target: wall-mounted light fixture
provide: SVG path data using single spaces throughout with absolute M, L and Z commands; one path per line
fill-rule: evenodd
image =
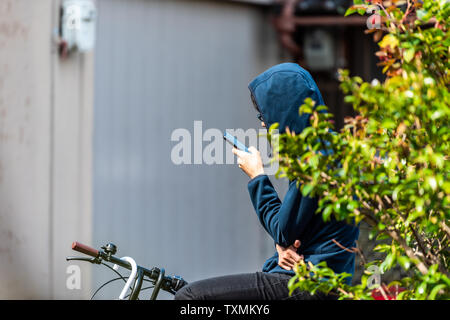
M 335 57 L 334 40 L 331 34 L 324 30 L 320 29 L 316 29 L 306 34 L 305 33 L 304 46 L 304 51 L 305 61 L 309 69 L 313 71 L 326 71 L 332 70 L 335 66 Z
M 62 3 L 60 16 L 59 37 L 59 51 L 62 56 L 66 56 L 72 52 L 76 51 L 81 52 L 88 52 L 94 49 L 95 43 L 95 39 L 97 15 L 97 10 L 92 0 L 67 0 Z

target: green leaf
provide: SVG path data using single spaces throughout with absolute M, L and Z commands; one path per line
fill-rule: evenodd
M 372 250 L 379 252 L 385 252 L 391 249 L 391 246 L 387 244 L 379 244 Z
M 416 291 L 416 295 L 417 294 L 420 296 L 418 297 L 423 296 L 426 294 L 427 283 L 426 282 L 422 282 L 418 287 Z
M 445 289 L 447 286 L 445 284 L 442 284 L 435 286 L 431 291 L 428 297 L 428 300 L 435 300 L 436 296 L 439 292 L 439 291 Z
M 410 266 L 411 266 L 411 262 L 409 258 L 404 256 L 400 256 L 396 258 L 401 267 L 405 270 L 409 270 Z
M 314 187 L 314 186 L 309 184 L 307 185 L 303 185 L 302 190 L 302 195 L 304 196 L 308 196 L 313 189 Z
M 409 63 L 414 57 L 415 53 L 415 49 L 414 48 L 410 48 L 404 51 L 404 53 L 403 58 L 404 56 L 405 61 Z
M 364 8 L 361 8 L 357 9 L 358 14 L 360 15 L 364 15 L 366 13 L 366 9 Z
M 399 43 L 399 42 L 396 36 L 392 34 L 387 34 L 387 35 L 383 37 L 383 39 L 379 42 L 379 46 L 382 48 L 384 48 L 388 46 L 392 48 L 393 49 L 397 47 Z
M 420 9 L 418 10 L 417 11 L 417 15 L 418 19 L 424 22 L 428 22 L 428 20 L 432 17 L 433 13 L 425 10 Z
M 380 271 L 383 273 L 392 268 L 393 264 L 394 264 L 396 259 L 395 254 L 391 253 L 389 253 L 383 262 L 380 266 Z
M 322 214 L 323 218 L 324 221 L 328 221 L 332 212 L 333 206 L 334 205 L 331 205 L 327 206 L 324 210 Z
M 347 16 L 352 14 L 356 12 L 357 10 L 357 9 L 353 7 L 349 7 L 346 11 L 344 16 Z

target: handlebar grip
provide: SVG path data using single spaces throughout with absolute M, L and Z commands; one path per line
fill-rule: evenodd
M 85 254 L 94 257 L 98 257 L 99 253 L 99 251 L 86 245 L 82 244 L 78 242 L 73 242 L 72 245 L 72 250 L 74 250 Z

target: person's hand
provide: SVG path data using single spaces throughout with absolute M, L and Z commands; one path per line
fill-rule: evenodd
M 299 240 L 296 240 L 293 245 L 289 246 L 290 247 L 285 248 L 277 244 L 276 245 L 276 249 L 278 253 L 279 258 L 278 259 L 278 265 L 280 265 L 283 269 L 288 270 L 292 270 L 294 267 L 296 263 L 303 259 L 303 256 L 298 254 L 296 252 L 300 245 L 301 244 Z
M 262 161 L 259 150 L 252 146 L 248 148 L 250 153 L 233 148 L 232 151 L 238 157 L 237 162 L 240 168 L 252 179 L 259 175 L 264 174 L 264 170 Z

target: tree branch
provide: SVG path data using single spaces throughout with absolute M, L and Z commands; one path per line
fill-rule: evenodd
M 425 262 L 428 266 L 431 264 L 427 263 L 427 256 L 432 256 L 432 260 L 435 260 L 436 257 L 430 252 L 426 250 L 422 240 L 421 238 L 415 229 L 412 224 L 410 224 L 410 228 L 417 243 L 419 247 L 425 258 Z
M 428 268 L 426 264 L 415 254 L 411 247 L 408 246 L 406 242 L 401 236 L 399 231 L 395 229 L 389 230 L 391 229 L 387 228 L 381 231 L 389 236 L 401 246 L 404 250 L 406 254 L 413 262 L 417 267 L 422 274 L 428 274 Z M 366 221 L 369 225 L 374 226 L 378 225 L 378 221 L 376 217 L 375 217 L 367 210 L 361 210 L 365 217 L 366 217 Z M 380 221 L 388 225 L 393 225 L 392 221 L 385 215 L 384 219 L 389 221 Z
M 445 221 L 441 221 L 440 225 L 441 227 L 447 235 L 447 236 L 450 240 L 450 228 L 446 225 Z
M 406 254 L 413 262 L 417 267 L 421 273 L 425 275 L 426 274 L 428 273 L 428 268 L 426 264 L 420 259 L 418 257 L 414 252 L 407 244 L 405 240 L 401 237 L 398 231 L 399 230 L 392 230 L 386 229 L 382 231 L 387 234 L 401 246 L 404 250 Z

